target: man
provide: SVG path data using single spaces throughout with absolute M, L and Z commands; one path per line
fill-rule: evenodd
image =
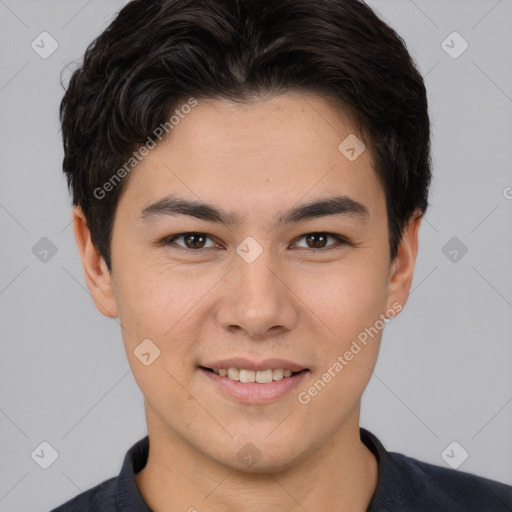
M 74 199 L 73 223 L 87 284 L 97 308 L 106 316 L 119 318 L 129 364 L 144 396 L 148 435 L 128 451 L 120 475 L 82 493 L 55 511 L 326 511 L 511 511 L 510 486 L 388 453 L 374 435 L 359 427 L 360 401 L 375 366 L 384 325 L 404 308 L 409 293 L 418 247 L 418 230 L 427 206 L 431 172 L 429 123 L 425 85 L 400 37 L 359 0 L 136 0 L 127 4 L 86 52 L 83 66 L 73 74 L 61 106 L 65 170 Z

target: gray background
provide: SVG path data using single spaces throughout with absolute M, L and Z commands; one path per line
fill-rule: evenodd
M 405 40 L 427 83 L 433 129 L 434 177 L 430 208 L 420 232 L 420 249 L 412 292 L 403 313 L 386 328 L 380 358 L 363 400 L 362 425 L 378 435 L 387 448 L 442 466 L 448 465 L 440 454 L 454 441 L 460 444 L 447 450 L 452 463 L 460 462 L 465 449 L 470 456 L 458 469 L 512 484 L 512 274 L 509 269 L 512 250 L 512 199 L 512 143 L 512 1 L 376 0 L 369 2 Z M 1 391 L 0 402 L 1 455 L 0 512 L 44 512 L 118 473 L 126 450 L 146 433 L 142 396 L 133 378 L 124 351 L 118 324 L 98 314 L 86 289 L 70 223 L 70 200 L 61 170 L 62 152 L 57 112 L 63 92 L 59 83 L 61 69 L 81 57 L 88 43 L 105 28 L 124 0 L 0 0 L 0 39 L 2 47 L 0 84 L 1 128 L 0 222 L 2 233 L 0 272 L 1 341 L 0 366 Z M 51 56 L 43 60 L 30 46 L 42 31 L 48 31 L 60 46 Z M 470 44 L 468 50 L 454 60 L 440 45 L 455 30 Z M 42 469 L 30 455 L 46 440 L 59 454 L 49 469 Z M 40 238 L 48 237 L 57 249 L 56 255 L 42 253 Z M 442 249 L 452 237 L 457 237 L 456 245 Z M 462 41 L 448 42 L 455 52 Z M 462 243 L 469 251 L 462 256 Z

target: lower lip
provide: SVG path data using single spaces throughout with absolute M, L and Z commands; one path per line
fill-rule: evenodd
M 241 402 L 249 404 L 260 404 L 269 403 L 278 399 L 290 392 L 301 382 L 308 372 L 307 370 L 296 373 L 289 377 L 285 377 L 279 380 L 266 383 L 244 383 L 239 381 L 235 381 L 226 377 L 222 377 L 210 371 L 200 368 L 200 372 L 214 383 L 225 394 L 229 397 Z

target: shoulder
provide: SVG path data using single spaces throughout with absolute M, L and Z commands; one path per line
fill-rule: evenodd
M 395 466 L 402 495 L 407 496 L 407 502 L 417 507 L 413 510 L 429 510 L 459 512 L 479 512 L 483 511 L 504 512 L 512 512 L 512 487 L 505 484 L 482 477 L 467 473 L 426 463 L 398 453 L 389 453 L 390 463 Z
M 479 476 L 444 467 L 433 465 L 399 453 L 388 452 L 376 436 L 361 427 L 361 440 L 376 457 L 379 468 L 377 487 L 367 512 L 508 512 L 512 512 L 512 487 L 508 485 Z
M 115 495 L 116 481 L 117 477 L 113 477 L 78 495 L 49 512 L 111 512 L 116 511 Z
M 149 446 L 149 439 L 147 435 L 138 441 L 126 452 L 119 475 L 111 478 L 80 494 L 49 512 L 116 512 L 120 510 L 127 510 L 127 506 L 131 509 L 149 511 L 141 496 L 136 483 L 135 474 L 143 468 L 147 461 Z

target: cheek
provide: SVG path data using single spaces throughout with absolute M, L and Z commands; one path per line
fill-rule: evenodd
M 126 262 L 124 275 L 119 271 L 119 283 L 116 289 L 116 299 L 119 305 L 119 318 L 123 327 L 122 332 L 123 342 L 133 375 L 145 397 L 153 407 L 160 403 L 162 408 L 173 402 L 187 399 L 187 395 L 181 396 L 180 386 L 176 383 L 184 381 L 186 369 L 180 362 L 187 359 L 188 339 L 180 330 L 183 318 L 190 307 L 188 298 L 184 296 L 184 290 L 179 281 L 170 278 L 171 271 L 154 270 L 148 265 L 142 272 L 133 272 Z
M 317 348 L 322 364 L 319 375 L 329 370 L 337 376 L 333 379 L 326 375 L 332 393 L 336 394 L 336 389 L 350 389 L 354 392 L 340 394 L 341 400 L 350 400 L 363 390 L 369 380 L 377 359 L 380 341 L 385 324 L 381 317 L 387 310 L 387 266 L 374 260 L 352 265 L 346 264 L 315 281 L 320 284 L 315 293 L 309 294 L 308 305 L 321 321 L 318 325 L 323 334 L 318 336 Z M 328 398 L 329 393 L 325 393 L 323 398 L 338 400 L 334 395 Z
M 345 262 L 337 267 L 333 266 L 324 273 L 315 276 L 313 288 L 311 279 L 304 279 L 301 288 L 307 291 L 307 304 L 318 316 L 329 329 L 327 333 L 330 338 L 337 337 L 342 344 L 351 339 L 367 327 L 374 324 L 380 314 L 385 312 L 387 299 L 387 268 L 382 264 L 368 261 L 364 264 Z
M 385 325 L 380 315 L 386 312 L 386 267 L 376 265 L 354 267 L 330 274 L 330 279 L 324 281 L 323 292 L 310 295 L 308 306 L 317 313 L 323 323 L 319 324 L 322 334 L 317 335 L 317 351 L 320 356 L 321 364 L 316 369 L 315 376 L 302 391 L 298 398 L 299 403 L 305 408 L 305 413 L 311 416 L 325 416 L 325 410 L 331 410 L 330 419 L 317 427 L 326 433 L 335 428 L 348 417 L 349 413 L 357 408 L 361 396 L 370 379 L 377 360 L 382 333 Z M 332 404 L 336 404 L 335 411 Z
M 204 309 L 209 290 L 213 288 L 218 278 L 214 272 L 199 276 L 197 270 L 177 264 L 170 265 L 160 261 L 158 265 L 146 264 L 142 271 L 135 272 L 132 270 L 143 262 L 138 262 L 131 267 L 125 262 L 124 274 L 119 273 L 119 285 L 116 289 L 116 299 L 118 303 L 119 317 L 123 328 L 123 339 L 127 354 L 134 362 L 136 369 L 138 365 L 134 358 L 134 352 L 143 340 L 149 339 L 159 348 L 160 352 L 155 364 L 184 376 L 190 369 L 181 361 L 189 361 L 196 347 L 195 340 L 201 329 L 207 313 Z
M 138 335 L 160 337 L 173 326 L 181 311 L 186 308 L 187 297 L 183 294 L 187 285 L 182 280 L 170 277 L 178 274 L 171 269 L 164 269 L 161 264 L 158 268 L 141 261 L 130 262 L 126 261 L 120 266 L 117 276 L 115 291 L 119 312 L 120 319 L 129 330 L 137 331 Z

